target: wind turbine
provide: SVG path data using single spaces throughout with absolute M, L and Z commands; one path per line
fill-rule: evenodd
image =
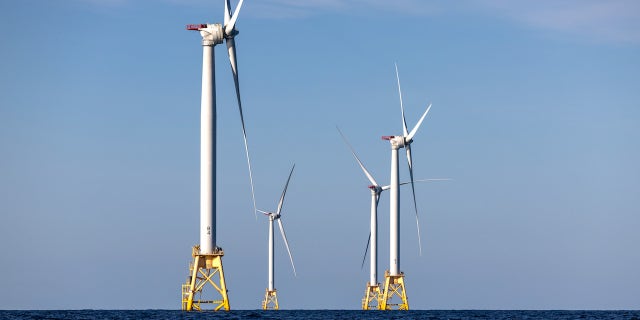
M 398 150 L 405 147 L 412 190 L 418 236 L 419 249 L 421 254 L 421 247 L 420 232 L 414 184 L 413 167 L 411 153 L 411 146 L 414 136 L 431 108 L 431 103 L 428 107 L 413 129 L 409 132 L 408 130 L 404 114 L 404 110 L 398 70 L 396 64 L 396 72 L 402 117 L 403 130 L 403 134 L 399 136 L 383 136 L 382 139 L 390 141 L 391 147 L 391 169 L 390 186 L 389 190 L 390 194 L 390 268 L 385 274 L 385 287 L 382 299 L 379 308 L 384 310 L 389 309 L 393 306 L 397 306 L 401 310 L 408 310 L 409 308 L 404 281 L 404 273 L 400 271 L 400 226 L 399 177 Z M 396 304 L 388 302 L 396 295 L 402 301 Z
M 274 284 L 274 221 L 277 221 L 290 259 L 294 274 L 296 275 L 295 267 L 281 218 L 281 211 L 286 193 L 295 165 L 294 164 L 287 180 L 278 204 L 276 212 L 270 212 L 259 210 L 258 211 L 266 215 L 269 219 L 268 255 L 269 253 L 268 262 L 268 286 L 266 290 L 265 297 L 262 303 L 262 309 L 266 310 L 270 309 L 277 310 L 279 309 L 276 290 Z
M 216 176 L 216 114 L 214 46 L 225 41 L 230 61 L 235 87 L 235 91 L 239 110 L 252 194 L 255 215 L 255 199 L 252 174 L 241 102 L 236 58 L 235 37 L 239 34 L 235 27 L 239 13 L 244 0 L 240 0 L 232 16 L 229 0 L 225 0 L 224 15 L 224 25 L 218 24 L 203 24 L 187 25 L 186 30 L 198 31 L 202 37 L 203 56 L 201 106 L 201 159 L 200 169 L 201 173 L 200 182 L 200 244 L 193 247 L 192 254 L 194 260 L 190 267 L 190 276 L 187 281 L 182 287 L 182 309 L 188 311 L 202 309 L 201 304 L 214 304 L 214 310 L 230 310 L 221 259 L 224 254 L 223 250 L 217 246 L 216 237 L 216 192 L 215 188 Z M 213 299 L 202 299 L 203 289 L 207 283 L 211 284 L 221 297 Z M 199 294 L 200 299 L 194 300 L 195 294 Z M 217 281 L 213 276 L 218 275 Z
M 370 172 L 366 168 L 345 136 L 339 128 L 337 128 L 345 143 L 349 148 L 354 158 L 371 184 L 367 187 L 371 190 L 371 204 L 370 231 L 362 263 L 363 266 L 370 245 L 371 246 L 370 263 L 370 278 L 365 292 L 365 296 L 362 301 L 362 306 L 363 310 L 373 310 L 379 308 L 381 296 L 380 285 L 377 280 L 377 273 L 378 269 L 377 260 L 377 243 L 377 209 L 381 193 L 386 190 L 390 190 L 390 185 L 380 186 Z M 420 179 L 413 182 L 436 181 L 442 181 L 450 179 Z M 399 185 L 405 185 L 412 182 L 404 182 Z
M 367 310 L 377 308 L 379 304 L 380 294 L 380 287 L 377 278 L 377 272 L 378 268 L 377 263 L 377 243 L 377 208 L 380 195 L 384 187 L 380 186 L 355 153 L 355 151 L 339 128 L 337 128 L 344 141 L 350 149 L 353 156 L 371 184 L 369 187 L 371 194 L 370 232 L 365 257 L 370 243 L 371 247 L 370 262 L 370 278 L 365 292 L 365 296 L 362 301 L 362 306 L 363 310 Z

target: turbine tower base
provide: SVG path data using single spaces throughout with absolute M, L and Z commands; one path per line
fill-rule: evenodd
M 381 296 L 380 288 L 379 284 L 375 285 L 371 285 L 370 283 L 367 283 L 367 287 L 365 292 L 365 296 L 362 300 L 362 310 L 375 310 L 379 309 Z
M 214 311 L 218 311 L 222 309 L 229 311 L 230 309 L 223 269 L 221 260 L 224 254 L 222 248 L 216 248 L 214 253 L 210 254 L 200 254 L 200 245 L 196 245 L 192 249 L 193 262 L 189 266 L 189 276 L 186 283 L 182 285 L 182 311 L 201 311 L 210 309 Z M 207 290 L 206 295 L 202 293 L 207 284 L 210 284 L 214 290 Z M 212 308 L 205 308 L 208 304 Z
M 388 269 L 385 273 L 385 286 L 383 295 L 380 301 L 379 310 L 409 310 L 409 306 L 405 288 L 404 279 L 404 273 L 402 272 L 398 275 L 390 275 Z
M 262 302 L 262 309 L 265 310 L 278 310 L 279 308 L 276 290 L 269 290 L 267 287 L 264 300 Z

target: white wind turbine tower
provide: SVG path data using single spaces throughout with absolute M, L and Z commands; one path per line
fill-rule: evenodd
M 380 303 L 380 309 L 386 310 L 396 306 L 401 310 L 408 310 L 409 308 L 404 281 L 404 274 L 400 269 L 400 225 L 399 178 L 398 149 L 405 148 L 406 152 L 412 190 L 418 236 L 419 249 L 421 254 L 421 247 L 420 232 L 414 184 L 412 159 L 411 154 L 411 144 L 416 133 L 430 109 L 431 103 L 428 107 L 413 129 L 409 132 L 407 128 L 402 100 L 402 96 L 398 72 L 396 64 L 396 71 L 402 116 L 403 130 L 403 135 L 399 136 L 383 136 L 383 140 L 389 140 L 391 145 L 391 159 L 390 196 L 390 267 L 385 276 L 385 286 L 383 296 Z M 398 304 L 388 301 L 396 296 L 401 300 Z
M 390 185 L 380 186 L 369 171 L 366 168 L 347 139 L 339 128 L 337 129 L 347 145 L 356 161 L 371 184 L 367 187 L 371 190 L 371 204 L 370 227 L 370 232 L 367 244 L 363 258 L 363 266 L 370 245 L 371 246 L 370 263 L 370 277 L 365 292 L 365 296 L 362 300 L 362 310 L 372 310 L 379 309 L 381 296 L 380 286 L 377 280 L 377 274 L 378 270 L 377 257 L 378 250 L 377 249 L 377 209 L 381 192 L 390 189 Z M 438 181 L 443 181 L 451 179 L 420 179 L 413 182 Z M 404 182 L 399 185 L 405 185 L 412 182 Z
M 216 231 L 216 115 L 214 46 L 225 41 L 229 57 L 235 85 L 235 91 L 237 99 L 248 166 L 255 215 L 255 197 L 253 189 L 253 182 L 244 121 L 240 96 L 236 56 L 235 37 L 238 33 L 235 26 L 243 1 L 240 0 L 232 16 L 229 0 L 225 0 L 224 17 L 224 25 L 218 24 L 205 24 L 187 25 L 188 30 L 199 31 L 202 38 L 203 55 L 201 109 L 201 146 L 200 209 L 200 244 L 193 247 L 192 253 L 193 261 L 190 266 L 190 276 L 187 281 L 182 287 L 182 309 L 187 311 L 203 309 L 201 304 L 212 304 L 215 310 L 230 310 L 221 259 L 224 254 L 221 248 L 217 246 Z M 203 289 L 208 282 L 220 296 L 209 299 L 203 297 Z M 200 297 L 196 301 L 195 294 Z
M 294 164 L 287 180 L 281 196 L 275 213 L 261 210 L 257 210 L 269 217 L 268 256 L 268 285 L 262 305 L 263 310 L 273 309 L 274 310 L 278 310 L 279 306 L 277 298 L 277 293 L 275 288 L 274 275 L 274 221 L 278 221 L 279 228 L 287 250 L 290 259 L 294 274 L 296 275 L 295 267 L 281 218 L 281 213 L 285 196 L 295 165 Z

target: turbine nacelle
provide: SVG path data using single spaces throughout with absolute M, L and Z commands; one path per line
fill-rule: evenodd
M 276 220 L 280 218 L 281 216 L 281 214 L 276 212 L 271 212 L 258 209 L 257 210 L 257 211 L 262 213 L 266 216 L 268 216 L 270 220 Z
M 232 39 L 240 33 L 235 27 L 227 32 L 223 25 L 218 23 L 214 24 L 191 24 L 186 26 L 186 30 L 199 31 L 203 39 L 205 45 L 215 45 L 223 43 L 223 40 L 228 39 L 226 40 Z
M 186 30 L 199 31 L 203 39 L 203 45 L 214 45 L 221 44 L 226 37 L 225 36 L 223 26 L 220 24 L 190 24 L 192 25 L 187 25 Z
M 368 187 L 370 190 L 376 194 L 380 194 L 384 189 L 382 187 L 375 185 L 369 185 Z
M 382 136 L 382 139 L 390 141 L 391 144 L 394 149 L 398 149 L 403 148 L 410 145 L 413 141 L 413 139 L 406 139 L 406 137 L 402 136 Z

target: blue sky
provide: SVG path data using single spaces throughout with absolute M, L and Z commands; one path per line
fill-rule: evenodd
M 239 18 L 237 44 L 241 87 L 259 209 L 274 210 L 291 164 L 297 163 L 282 214 L 299 276 L 294 279 L 281 238 L 276 238 L 276 285 L 282 309 L 357 309 L 369 274 L 359 266 L 368 231 L 369 185 L 334 128 L 340 126 L 367 167 L 382 184 L 389 180 L 389 145 L 379 137 L 402 133 L 394 66 L 398 62 L 408 125 L 412 128 L 430 101 L 434 105 L 413 143 L 415 178 L 451 178 L 455 180 L 416 185 L 424 255 L 419 256 L 412 208 L 406 191 L 401 194 L 402 261 L 411 309 L 638 309 L 640 244 L 640 129 L 640 5 L 635 1 L 484 1 L 278 0 L 246 1 Z M 223 1 L 46 0 L 1 1 L 0 104 L 0 309 L 179 308 L 180 286 L 185 279 L 192 246 L 199 240 L 199 115 L 201 52 L 199 35 L 183 30 L 188 23 L 222 22 Z M 233 309 L 258 309 L 267 283 L 267 218 L 254 217 L 232 77 L 225 49 L 216 48 L 219 138 L 218 240 L 225 251 L 224 263 Z M 384 194 L 380 203 L 380 275 L 388 266 L 388 198 Z M 407 179 L 406 165 L 401 166 L 401 179 Z

